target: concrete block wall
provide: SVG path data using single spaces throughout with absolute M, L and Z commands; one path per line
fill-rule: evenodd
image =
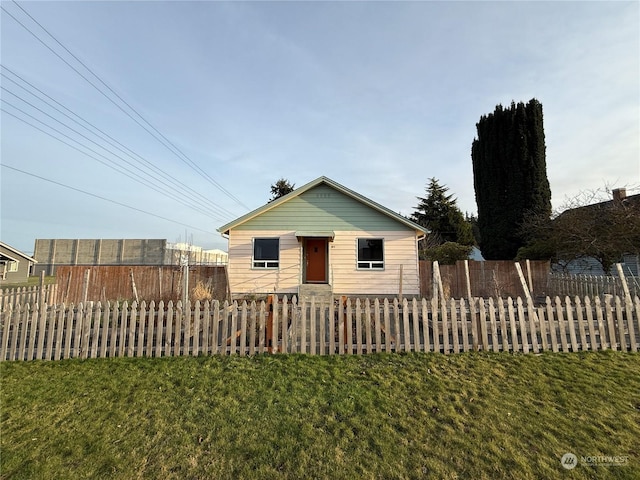
M 58 265 L 164 265 L 165 253 L 167 243 L 165 239 L 38 239 L 35 241 L 34 258 L 38 261 L 33 272 L 37 275 L 43 270 L 48 275 L 54 275 Z

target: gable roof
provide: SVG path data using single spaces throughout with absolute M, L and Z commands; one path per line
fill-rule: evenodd
M 242 216 L 218 228 L 217 231 L 223 234 L 228 234 L 230 230 L 258 216 L 283 204 L 320 185 L 326 185 L 351 198 L 369 207 L 414 230 L 420 234 L 424 234 L 428 233 L 427 229 L 402 216 L 356 192 L 324 176 L 321 176 L 305 185 Z
M 13 257 L 11 254 L 34 263 L 38 263 L 35 259 L 16 249 L 1 241 L 0 242 L 0 247 L 8 251 L 9 253 L 0 252 L 0 256 L 6 257 L 14 261 L 18 261 L 18 259 Z
M 624 195 L 621 199 L 613 199 L 602 201 L 597 203 L 580 206 L 568 209 L 562 212 L 557 218 L 564 217 L 569 217 L 581 213 L 595 215 L 606 215 L 609 210 L 610 209 L 618 205 L 628 208 L 640 208 L 640 194 L 628 196 Z

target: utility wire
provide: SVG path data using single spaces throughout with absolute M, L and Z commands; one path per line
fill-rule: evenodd
M 127 102 L 107 84 L 90 68 L 83 62 L 32 16 L 21 6 L 14 0 L 13 3 L 21 10 L 61 47 L 89 72 L 105 87 L 152 129 L 175 150 L 172 153 L 178 152 L 185 159 L 182 161 L 186 162 L 203 176 L 207 178 L 224 193 L 242 205 L 242 202 L 212 178 L 159 131 L 151 124 L 133 107 Z
M 77 120 L 31 91 L 26 88 L 15 80 L 4 73 L 0 73 L 5 78 L 13 83 L 51 108 L 55 110 L 86 130 L 90 132 L 121 152 L 139 163 L 144 163 L 151 170 L 155 171 L 166 180 L 177 183 L 184 189 L 192 193 L 192 199 L 194 195 L 214 208 L 220 210 L 225 214 L 234 217 L 238 215 L 210 200 L 187 185 L 164 171 L 134 151 L 130 149 L 87 120 L 83 118 L 29 82 L 6 66 L 2 65 L 3 68 L 43 96 L 62 108 L 84 123 L 84 125 Z M 14 93 L 7 90 L 11 94 L 19 98 L 27 103 L 23 98 L 18 96 Z M 136 157 L 141 160 L 136 160 Z
M 99 147 L 111 154 L 145 175 L 148 174 L 130 161 L 113 152 L 64 123 L 45 112 L 36 106 L 3 87 L 0 88 L 14 96 L 41 113 L 62 125 L 79 136 Z M 100 156 L 110 163 L 116 163 L 106 156 L 83 144 L 33 116 L 9 102 L 3 98 L 1 102 L 8 105 L 63 136 L 77 143 L 92 152 Z M 188 206 L 208 215 L 207 207 L 197 200 L 198 205 L 180 200 L 172 185 L 156 177 L 149 175 L 154 180 L 168 188 L 169 195 L 184 205 Z M 122 168 L 135 176 L 134 180 L 138 181 L 142 181 L 139 175 L 124 166 L 118 165 Z M 97 160 L 101 163 L 107 165 L 103 161 Z M 153 189 L 162 193 L 157 188 Z
M 183 162 L 198 173 L 226 195 L 243 207 L 248 210 L 250 209 L 230 192 L 217 182 L 200 167 L 146 120 L 139 112 L 130 105 L 85 64 L 21 6 L 14 0 L 13 3 L 21 10 L 59 45 L 88 71 L 104 86 L 161 137 L 157 136 L 111 98 L 49 46 L 37 35 L 3 7 L 0 7 L 4 11 L 13 19 L 60 59 L 112 103 L 136 123 L 151 135 Z
M 91 152 L 106 159 L 106 162 L 95 157 L 73 145 L 34 125 L 4 108 L 0 108 L 1 111 L 19 120 L 37 130 L 48 135 L 58 141 L 70 147 L 127 177 L 152 189 L 163 195 L 168 196 L 180 203 L 197 211 L 215 220 L 223 220 L 219 217 L 212 216 L 209 211 L 201 209 L 193 205 L 186 203 L 181 198 L 177 197 L 170 191 L 162 190 L 153 184 L 137 176 L 127 168 L 117 165 L 124 170 L 124 172 L 113 166 L 111 161 L 106 157 L 98 152 L 78 142 L 64 133 L 48 125 L 24 111 L 3 99 L 3 103 L 10 106 L 23 114 L 44 125 L 55 132 L 72 141 L 77 143 Z
M 132 179 L 137 182 L 149 187 L 159 192 L 170 196 L 184 205 L 195 209 L 206 215 L 210 216 L 208 212 L 204 210 L 200 210 L 197 206 L 186 203 L 175 195 L 170 191 L 161 190 L 157 187 L 122 165 L 118 165 L 109 158 L 57 129 L 47 124 L 4 99 L 2 99 L 3 104 L 10 106 L 21 113 L 68 139 L 74 142 L 93 153 L 105 159 L 106 161 L 101 160 L 94 157 L 68 143 L 28 122 L 3 108 L 0 109 L 6 113 L 34 128 L 71 147 L 110 168 Z M 113 164 L 129 173 L 127 174 L 113 166 Z
M 193 229 L 206 233 L 215 234 L 215 233 L 187 224 L 158 215 L 132 206 L 98 195 L 49 179 L 17 168 L 3 163 L 1 167 L 10 169 L 15 171 L 59 186 L 103 200 L 123 207 L 173 223 Z

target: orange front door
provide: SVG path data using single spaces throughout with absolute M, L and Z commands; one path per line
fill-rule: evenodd
M 327 240 L 323 238 L 308 238 L 305 243 L 306 278 L 305 281 L 308 283 L 327 283 Z

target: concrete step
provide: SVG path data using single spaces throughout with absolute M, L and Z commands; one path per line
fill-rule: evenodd
M 325 284 L 300 284 L 298 291 L 298 296 L 299 300 L 307 302 L 311 301 L 312 296 L 317 301 L 330 301 L 332 298 L 332 289 L 331 285 Z

